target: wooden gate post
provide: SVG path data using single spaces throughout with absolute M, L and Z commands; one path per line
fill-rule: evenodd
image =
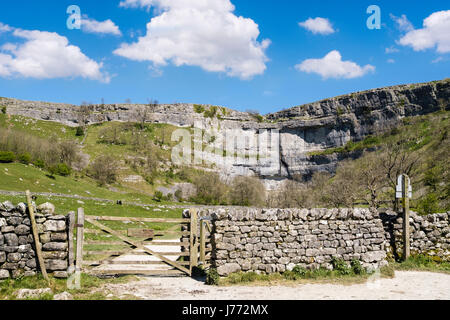
M 200 261 L 204 266 L 206 262 L 205 255 L 206 246 L 205 241 L 205 222 L 204 220 L 200 220 Z
M 44 278 L 47 282 L 49 282 L 49 278 L 47 274 L 46 269 L 45 262 L 42 254 L 42 250 L 36 223 L 35 216 L 33 208 L 31 194 L 29 190 L 26 190 L 26 195 L 30 220 L 32 226 L 32 230 L 35 244 L 36 253 L 42 274 Z
M 409 210 L 409 198 L 408 191 L 409 193 L 408 187 L 410 183 L 409 177 L 407 175 L 403 175 L 402 178 L 403 182 L 402 187 L 402 193 L 403 215 L 403 259 L 406 260 L 410 257 L 410 224 L 409 219 L 410 215 Z
M 197 227 L 198 221 L 198 213 L 197 209 L 190 209 L 190 271 L 192 275 L 192 271 L 193 267 L 197 267 L 198 265 L 198 259 L 197 240 L 197 233 L 198 225 Z
M 69 223 L 68 234 L 68 263 L 69 267 L 68 270 L 69 274 L 73 273 L 75 268 L 74 263 L 75 259 L 74 254 L 74 245 L 73 240 L 74 236 L 75 218 L 75 211 L 70 211 L 68 217 L 68 225 Z
M 82 271 L 83 257 L 83 253 L 84 231 L 84 209 L 82 208 L 78 208 L 77 227 L 77 240 L 76 267 L 76 271 L 77 273 Z

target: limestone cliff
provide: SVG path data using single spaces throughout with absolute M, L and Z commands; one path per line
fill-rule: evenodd
M 145 120 L 151 122 L 167 123 L 181 127 L 190 127 L 201 122 L 206 129 L 215 123 L 219 135 L 230 128 L 241 130 L 243 136 L 250 131 L 258 134 L 266 129 L 279 130 L 279 140 L 276 146 L 279 155 L 280 165 L 276 172 L 265 173 L 264 160 L 258 159 L 257 163 L 222 163 L 216 166 L 229 175 L 256 175 L 264 177 L 269 184 L 297 175 L 309 176 L 316 171 L 323 170 L 333 172 L 342 156 L 337 154 L 326 156 L 312 156 L 310 152 L 343 146 L 351 140 L 358 141 L 367 136 L 395 126 L 404 117 L 427 114 L 449 107 L 450 87 L 450 78 L 445 80 L 419 84 L 403 85 L 354 93 L 295 107 L 268 115 L 258 120 L 249 114 L 215 106 L 213 112 L 207 115 L 203 110 L 210 110 L 209 105 L 200 109 L 194 104 L 178 104 L 153 106 L 130 104 L 112 104 L 91 106 L 88 120 L 90 124 L 108 121 L 128 121 L 137 122 L 142 121 L 142 110 L 148 110 Z M 80 106 L 66 104 L 24 101 L 0 97 L 0 105 L 6 106 L 8 114 L 21 115 L 42 120 L 56 121 L 71 126 L 78 126 Z M 244 148 L 250 155 L 258 153 L 258 140 L 255 144 Z M 223 139 L 218 138 L 215 143 L 221 143 Z M 210 159 L 221 155 L 209 155 Z

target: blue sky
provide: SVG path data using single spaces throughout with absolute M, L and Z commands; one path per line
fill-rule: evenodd
M 128 99 L 136 103 L 145 103 L 149 99 L 156 99 L 161 103 L 185 102 L 219 105 L 244 111 L 248 109 L 258 110 L 263 114 L 306 103 L 351 92 L 392 85 L 436 80 L 448 77 L 450 68 L 450 13 L 448 1 L 304 1 L 282 0 L 127 0 L 96 1 L 78 0 L 38 1 L 17 0 L 1 2 L 0 10 L 0 96 L 23 99 L 80 104 L 84 101 L 95 103 L 121 103 Z M 66 12 L 69 5 L 78 5 L 83 17 L 81 29 L 68 30 L 66 22 L 69 16 Z M 381 29 L 369 30 L 365 24 L 370 15 L 365 12 L 373 3 L 381 8 Z M 151 28 L 147 31 L 147 25 L 153 17 Z M 423 25 L 428 17 L 428 26 Z

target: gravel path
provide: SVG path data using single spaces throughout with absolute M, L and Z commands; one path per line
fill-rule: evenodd
M 202 282 L 186 277 L 161 278 L 143 277 L 136 281 L 124 284 L 107 285 L 104 289 L 112 292 L 118 296 L 133 295 L 140 299 L 154 300 L 275 300 L 398 300 L 416 299 L 421 300 L 450 300 L 450 275 L 437 273 L 423 272 L 403 272 L 397 271 L 394 279 L 371 279 L 368 283 L 351 285 L 319 284 L 304 284 L 288 286 L 239 286 L 223 287 L 207 286 Z

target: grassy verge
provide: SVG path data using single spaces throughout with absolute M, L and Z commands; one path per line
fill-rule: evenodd
M 136 299 L 132 296 L 118 297 L 112 293 L 99 289 L 106 284 L 123 283 L 135 279 L 131 276 L 129 276 L 111 279 L 102 279 L 84 274 L 82 274 L 81 281 L 81 289 L 67 289 L 67 280 L 61 279 L 50 278 L 50 285 L 45 281 L 41 275 L 30 277 L 0 281 L 0 300 L 17 300 L 16 292 L 20 289 L 35 289 L 50 288 L 53 292 L 50 294 L 44 294 L 31 300 L 52 300 L 54 296 L 59 293 L 66 292 L 70 293 L 75 300 L 104 300 L 109 299 L 113 300 L 122 299 Z
M 442 261 L 437 261 L 432 257 L 424 255 L 414 255 L 407 260 L 403 262 L 398 263 L 394 263 L 393 266 L 395 270 L 404 271 L 423 271 L 443 273 L 450 274 L 450 262 Z
M 292 271 L 286 271 L 281 273 L 263 274 L 259 274 L 255 272 L 240 272 L 231 274 L 226 277 L 220 278 L 215 269 L 210 269 L 207 273 L 207 284 L 223 286 L 242 285 L 241 284 L 258 286 L 265 285 L 295 285 L 303 283 L 329 283 L 347 285 L 364 283 L 376 272 L 369 272 L 356 260 L 352 261 L 350 267 L 342 260 L 336 259 L 332 261 L 334 269 L 330 270 L 325 268 L 321 268 L 313 270 L 308 270 L 300 266 L 296 266 Z M 390 278 L 394 276 L 394 271 L 391 266 L 387 266 L 380 269 L 380 277 Z
M 327 283 L 345 285 L 359 284 L 367 282 L 375 272 L 368 272 L 353 261 L 351 268 L 347 266 L 338 260 L 333 270 L 322 268 L 315 270 L 307 270 L 300 267 L 296 267 L 291 271 L 287 271 L 282 273 L 262 274 L 258 274 L 255 272 L 240 272 L 231 274 L 226 277 L 220 278 L 214 269 L 209 270 L 207 274 L 207 283 L 213 285 L 225 286 L 240 285 L 263 286 L 280 285 L 296 285 L 304 283 Z M 380 278 L 394 278 L 396 270 L 401 271 L 423 271 L 450 274 L 450 263 L 436 261 L 432 257 L 421 255 L 416 255 L 403 262 L 392 262 L 387 266 L 380 268 Z

